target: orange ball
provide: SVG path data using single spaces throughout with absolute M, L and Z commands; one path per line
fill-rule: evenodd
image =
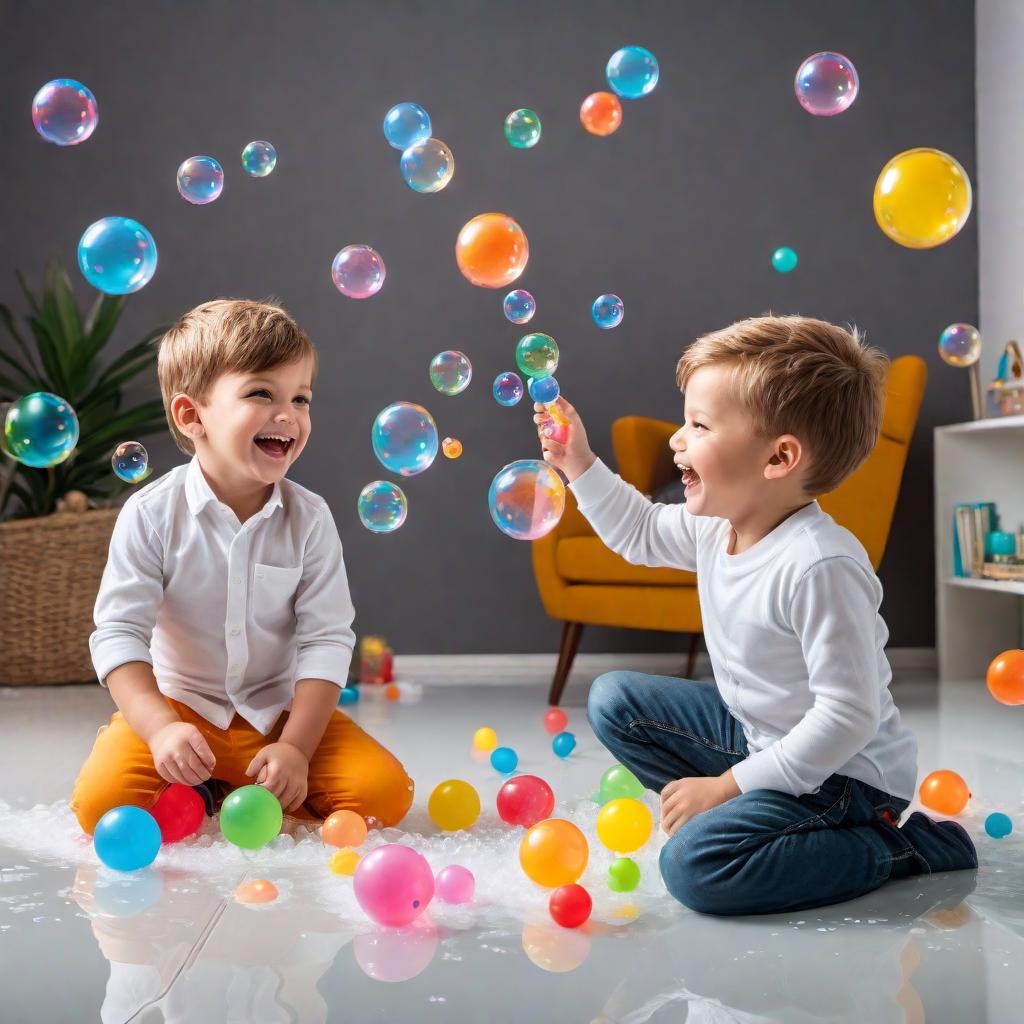
M 275 885 L 268 880 L 260 879 L 245 882 L 239 885 L 234 892 L 235 899 L 239 902 L 249 904 L 260 904 L 272 902 L 277 899 L 279 893 Z
M 388 701 L 398 701 L 400 698 L 400 691 L 398 685 L 390 684 L 385 690 L 385 696 Z
M 619 128 L 622 118 L 622 109 L 620 101 L 614 94 L 607 92 L 595 92 L 586 98 L 580 108 L 580 119 L 584 128 L 593 135 L 606 136 L 611 134 Z
M 922 803 L 928 808 L 950 816 L 959 814 L 965 807 L 971 795 L 965 780 L 958 773 L 948 770 L 941 770 L 930 773 L 921 784 L 919 794 Z
M 574 883 L 581 877 L 589 860 L 589 848 L 586 838 L 577 826 L 565 820 L 552 818 L 539 822 L 527 831 L 520 845 L 520 863 L 526 875 L 539 885 L 552 889 Z
M 474 285 L 491 288 L 504 288 L 519 277 L 525 268 L 529 257 L 528 239 L 520 226 L 513 218 L 501 213 L 484 213 L 473 218 L 460 229 L 456 244 L 456 259 L 460 272 Z
M 351 810 L 343 809 L 333 813 L 327 818 L 322 827 L 321 836 L 322 840 L 325 844 L 341 848 L 348 847 L 357 847 L 366 839 L 368 830 L 364 817 Z
M 992 661 L 987 671 L 986 679 L 988 688 L 993 697 L 1001 703 L 1012 706 L 1024 705 L 1024 650 L 1011 649 L 1003 652 Z

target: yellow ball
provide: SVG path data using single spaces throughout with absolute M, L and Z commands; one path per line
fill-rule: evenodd
M 488 727 L 482 727 L 475 731 L 473 738 L 473 745 L 478 749 L 484 751 L 494 750 L 497 746 L 498 740 L 496 732 L 492 729 Z
M 360 860 L 360 855 L 354 850 L 350 848 L 344 848 L 335 851 L 331 856 L 329 863 L 330 870 L 337 875 L 350 876 L 354 874 Z
M 897 244 L 914 249 L 933 248 L 948 241 L 957 234 L 966 222 L 972 210 L 972 187 L 968 176 L 961 165 L 952 157 L 941 151 L 929 148 L 916 148 L 898 154 L 883 167 L 875 185 L 873 203 L 876 220 L 882 231 Z
M 598 838 L 611 851 L 621 853 L 629 853 L 640 848 L 649 839 L 653 825 L 652 815 L 646 806 L 638 800 L 630 798 L 620 798 L 608 802 L 599 812 L 596 825 Z
M 547 819 L 536 824 L 524 835 L 520 848 L 520 863 L 527 876 L 539 885 L 549 888 L 575 883 L 585 870 L 589 857 L 589 846 L 583 833 L 572 823 L 562 819 Z
M 473 786 L 462 780 L 447 780 L 437 785 L 431 794 L 428 803 L 428 813 L 435 824 L 443 830 L 452 831 L 469 828 L 478 818 L 481 807 L 479 796 Z

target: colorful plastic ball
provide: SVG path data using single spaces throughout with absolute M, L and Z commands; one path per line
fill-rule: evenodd
M 1012 821 L 1009 816 L 1001 812 L 995 812 L 990 814 L 986 817 L 984 825 L 986 833 L 991 837 L 997 839 L 1003 839 L 1013 831 L 1013 826 Z
M 475 823 L 480 813 L 480 801 L 478 793 L 472 785 L 462 780 L 452 779 L 439 783 L 432 792 L 428 801 L 428 813 L 433 822 L 444 831 L 456 831 L 469 828 Z
M 463 451 L 463 445 L 458 439 L 447 437 L 442 440 L 441 445 L 442 452 L 446 458 L 453 460 L 458 459 L 461 455 Z
M 505 138 L 512 147 L 518 149 L 532 148 L 539 142 L 541 134 L 541 122 L 536 112 L 526 108 L 520 108 L 509 113 L 504 122 L 504 130 Z
M 537 884 L 552 889 L 577 882 L 584 872 L 589 858 L 589 848 L 585 836 L 577 826 L 563 819 L 552 818 L 538 823 L 528 830 L 520 843 L 520 863 L 526 875 Z
M 848 109 L 856 99 L 859 87 L 859 79 L 856 69 L 851 61 L 841 54 L 830 52 L 819 52 L 805 59 L 798 69 L 794 81 L 794 92 L 801 106 L 812 115 L 825 117 L 834 116 Z
M 236 901 L 243 904 L 257 905 L 270 903 L 275 901 L 279 895 L 278 889 L 271 881 L 264 879 L 247 880 L 237 886 L 233 894 Z
M 358 687 L 352 686 L 347 686 L 342 688 L 339 697 L 338 705 L 347 705 L 356 703 L 359 699 L 359 691 Z
M 386 267 L 380 255 L 370 246 L 363 244 L 351 244 L 339 251 L 333 260 L 331 272 L 333 282 L 340 292 L 350 298 L 363 299 L 374 296 L 382 289 L 386 276 Z
M 503 774 L 511 774 L 516 768 L 518 764 L 518 755 L 511 747 L 498 747 L 492 751 L 490 758 L 491 766 L 497 771 Z
M 522 337 L 517 345 L 515 354 L 517 364 L 521 372 L 531 377 L 542 377 L 554 374 L 558 368 L 559 354 L 558 345 L 551 336 L 541 333 L 531 333 Z
M 494 478 L 489 490 L 488 503 L 492 518 L 500 530 L 513 539 L 522 540 L 536 540 L 550 532 L 560 521 L 565 505 L 565 488 L 561 478 L 554 469 L 541 460 L 519 460 L 505 466 Z
M 97 856 L 107 867 L 122 871 L 134 871 L 147 866 L 155 860 L 161 845 L 161 833 L 159 825 L 150 813 L 136 806 L 124 805 L 108 811 L 96 825 L 93 838 Z
M 218 161 L 211 157 L 199 155 L 191 157 L 182 162 L 177 171 L 177 187 L 182 198 L 195 205 L 204 205 L 216 200 L 223 190 L 224 178 L 223 170 Z
M 968 367 L 978 361 L 982 349 L 982 341 L 980 333 L 975 326 L 964 323 L 953 323 L 944 329 L 937 344 L 940 357 L 949 365 L 960 368 Z
M 360 520 L 366 528 L 375 533 L 389 533 L 398 529 L 405 521 L 408 509 L 407 500 L 403 491 L 395 484 L 389 481 L 376 480 L 366 485 L 361 491 L 357 501 L 357 509 Z
M 555 707 L 551 707 L 545 712 L 543 723 L 547 732 L 553 735 L 564 731 L 568 722 L 568 716 L 562 709 Z
M 46 141 L 63 147 L 77 145 L 90 137 L 98 123 L 98 107 L 93 93 L 81 83 L 72 79 L 55 79 L 45 84 L 36 94 L 32 103 L 32 120 L 37 133 Z
M 606 66 L 606 76 L 610 87 L 618 96 L 628 99 L 637 99 L 649 94 L 657 84 L 659 76 L 659 68 L 658 61 L 650 51 L 642 47 L 633 45 L 621 48 L 612 55 Z
M 516 405 L 522 398 L 524 394 L 524 388 L 521 378 L 516 374 L 509 371 L 500 374 L 496 377 L 492 386 L 492 392 L 495 399 L 501 406 L 510 407 Z
M 398 701 L 401 696 L 401 692 L 398 686 L 394 684 L 391 684 L 386 687 L 384 692 L 386 700 L 393 702 Z
M 243 150 L 241 156 L 241 162 L 245 172 L 254 177 L 266 177 L 275 170 L 277 156 L 275 147 L 269 142 L 262 140 L 255 140 L 248 143 Z
M 152 809 L 151 813 L 160 830 L 162 842 L 171 843 L 179 841 L 195 833 L 201 826 L 205 817 L 205 804 L 201 795 L 192 787 L 184 784 L 172 783 L 161 792 Z
M 494 750 L 497 746 L 497 734 L 492 728 L 486 727 L 481 727 L 475 731 L 473 738 L 473 747 L 482 751 L 489 751 Z
M 472 366 L 470 360 L 464 353 L 453 350 L 447 350 L 436 354 L 429 364 L 429 376 L 435 389 L 445 395 L 454 396 L 465 390 L 472 378 Z
M 537 403 L 548 405 L 559 397 L 560 387 L 557 380 L 552 375 L 538 378 L 528 378 L 528 391 L 532 400 Z
M 112 467 L 116 476 L 123 481 L 130 483 L 139 482 L 146 474 L 148 467 L 148 454 L 144 446 L 140 442 L 130 441 L 121 444 L 116 447 L 111 458 Z
M 972 210 L 972 187 L 966 172 L 954 158 L 943 152 L 932 148 L 916 148 L 897 154 L 883 168 L 876 182 L 873 199 L 874 214 L 880 229 L 894 242 L 912 249 L 932 248 L 947 242 L 959 232 L 966 222 Z
M 113 216 L 103 218 L 89 226 L 80 239 L 77 252 L 79 268 L 90 285 L 107 294 L 119 295 L 133 293 L 141 289 L 153 278 L 157 265 L 157 249 L 152 234 L 139 222 L 127 217 Z
M 554 737 L 552 743 L 553 752 L 559 757 L 564 758 L 568 757 L 576 747 L 577 743 L 575 735 L 570 732 L 561 732 Z
M 994 699 L 1003 704 L 1013 706 L 1024 704 L 1024 650 L 1012 649 L 1003 652 L 990 663 L 986 676 L 987 687 Z
M 622 119 L 622 109 L 620 101 L 613 93 L 605 92 L 595 92 L 587 97 L 583 102 L 580 109 L 580 121 L 587 132 L 599 136 L 606 136 L 612 134 L 620 127 Z
M 592 317 L 596 325 L 602 329 L 612 329 L 620 324 L 624 315 L 624 305 L 620 297 L 613 294 L 604 294 L 595 299 L 592 305 Z
M 613 861 L 609 867 L 608 876 L 608 885 L 611 890 L 617 892 L 633 892 L 639 884 L 641 876 L 640 868 L 635 861 L 628 857 L 622 857 Z
M 388 406 L 377 415 L 372 428 L 372 444 L 375 455 L 387 469 L 402 476 L 416 475 L 428 469 L 436 457 L 439 447 L 436 424 L 430 413 L 422 406 L 407 402 L 396 402 Z
M 497 811 L 502 820 L 509 824 L 522 826 L 529 828 L 550 816 L 554 808 L 555 798 L 550 786 L 541 778 L 531 775 L 520 775 L 510 779 L 502 785 L 497 796 Z
M 642 783 L 630 769 L 620 764 L 615 764 L 606 770 L 601 777 L 599 788 L 599 802 L 603 805 L 613 800 L 623 798 L 638 799 L 643 795 L 644 787 Z
M 406 926 L 422 914 L 434 896 L 434 877 L 426 859 L 410 847 L 398 844 L 386 844 L 376 849 L 361 859 L 354 876 L 354 890 L 357 901 L 368 916 L 381 926 L 397 928 Z
M 62 398 L 48 392 L 33 392 L 20 398 L 7 408 L 4 425 L 4 445 L 7 452 L 22 464 L 35 468 L 47 468 L 61 463 L 68 458 L 76 446 L 79 436 L 79 423 L 75 410 Z
M 786 247 L 780 247 L 773 252 L 771 259 L 772 265 L 775 270 L 780 273 L 788 273 L 795 269 L 798 263 L 798 255 L 792 248 Z
M 328 866 L 332 873 L 341 876 L 353 876 L 362 858 L 358 852 L 350 848 L 342 848 L 334 851 L 331 855 Z
M 513 218 L 501 213 L 486 213 L 474 217 L 461 228 L 456 241 L 456 260 L 459 270 L 468 281 L 480 287 L 497 288 L 507 287 L 521 275 L 527 264 L 529 256 L 528 239 L 520 226 Z
M 450 865 L 440 870 L 435 879 L 435 892 L 439 900 L 447 904 L 457 905 L 471 902 L 475 892 L 475 878 L 472 872 L 466 868 L 459 865 Z
M 442 190 L 452 179 L 455 167 L 454 157 L 450 149 L 443 141 L 432 137 L 415 142 L 403 151 L 400 162 L 400 170 L 405 183 L 416 192 L 425 193 L 433 193 Z
M 283 820 L 283 812 L 277 797 L 262 785 L 246 785 L 235 790 L 226 797 L 221 807 L 220 826 L 224 837 L 233 844 L 243 849 L 259 849 L 280 833 Z
M 599 840 L 610 850 L 619 853 L 631 853 L 644 845 L 650 836 L 653 828 L 653 820 L 650 810 L 640 801 L 630 798 L 619 798 L 610 801 L 604 805 L 598 815 L 596 828 Z
M 360 846 L 366 839 L 368 832 L 366 821 L 361 815 L 351 809 L 342 809 L 332 813 L 325 821 L 321 829 L 321 839 L 325 844 L 340 848 L 349 847 L 354 848 Z
M 523 324 L 531 320 L 536 311 L 536 302 L 532 294 L 524 289 L 514 289 L 505 296 L 503 303 L 503 311 L 506 318 L 511 322 L 517 324 Z
M 383 129 L 385 137 L 391 146 L 403 152 L 412 145 L 430 137 L 432 128 L 430 117 L 423 107 L 413 102 L 401 102 L 391 107 L 385 116 L 383 123 Z
M 592 909 L 592 900 L 586 889 L 577 884 L 567 884 L 559 887 L 552 892 L 549 901 L 549 911 L 553 920 L 563 928 L 577 928 L 589 919 Z
M 959 814 L 966 806 L 971 794 L 965 781 L 958 773 L 948 770 L 940 770 L 931 773 L 924 779 L 919 789 L 919 798 L 924 806 L 945 815 L 951 816 Z

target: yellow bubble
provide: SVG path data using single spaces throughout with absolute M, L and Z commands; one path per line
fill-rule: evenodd
M 337 875 L 350 876 L 354 874 L 361 858 L 359 854 L 351 848 L 343 848 L 332 853 L 329 863 L 330 870 Z
M 444 455 L 448 458 L 453 460 L 459 458 L 463 451 L 463 445 L 458 439 L 447 437 L 442 442 L 442 450 Z
M 611 801 L 604 805 L 598 815 L 597 822 L 597 835 L 601 842 L 610 850 L 620 853 L 629 853 L 640 848 L 649 839 L 653 825 L 652 815 L 644 804 L 634 798 L 620 798 Z
M 474 733 L 473 740 L 473 746 L 480 750 L 487 751 L 495 749 L 498 743 L 497 733 L 491 728 L 487 727 L 481 727 Z

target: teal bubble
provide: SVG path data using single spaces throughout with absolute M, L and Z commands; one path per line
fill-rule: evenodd
M 47 468 L 63 462 L 72 454 L 79 437 L 79 423 L 75 411 L 62 397 L 46 392 L 34 392 L 20 398 L 7 409 L 4 425 L 4 442 L 7 452 L 22 464 L 36 468 Z
M 620 97 L 628 99 L 640 98 L 650 93 L 657 84 L 660 72 L 658 61 L 651 52 L 643 47 L 634 45 L 621 48 L 612 55 L 606 67 L 606 76 L 611 89 Z
M 429 366 L 429 373 L 431 381 L 436 390 L 448 396 L 454 396 L 465 390 L 472 378 L 472 366 L 470 360 L 464 353 L 453 350 L 447 350 L 437 354 L 432 360 Z
M 771 257 L 773 268 L 780 273 L 788 273 L 795 269 L 798 263 L 798 254 L 792 248 L 786 247 L 780 247 L 774 251 Z
M 517 344 L 516 353 L 516 362 L 521 372 L 531 377 L 540 377 L 552 375 L 557 371 L 559 357 L 558 345 L 551 336 L 541 333 L 532 333 L 523 336 Z
M 153 236 L 142 224 L 128 217 L 112 216 L 102 218 L 89 226 L 80 239 L 77 252 L 79 267 L 89 284 L 107 294 L 119 295 L 133 293 L 141 289 L 153 278 L 157 265 L 157 251 Z
M 541 134 L 541 122 L 536 112 L 526 108 L 521 108 L 511 112 L 506 118 L 504 124 L 504 133 L 507 141 L 513 148 L 522 149 L 531 148 L 539 142 Z
M 360 520 L 366 528 L 375 533 L 390 533 L 402 526 L 407 516 L 407 500 L 403 491 L 395 484 L 388 481 L 376 480 L 365 486 L 358 497 L 357 509 Z
M 241 159 L 243 169 L 250 175 L 254 177 L 265 177 L 273 171 L 276 165 L 277 156 L 275 147 L 269 142 L 261 140 L 256 140 L 247 144 L 242 152 Z
M 389 470 L 403 476 L 412 476 L 425 471 L 433 462 L 438 452 L 439 444 L 435 421 L 429 412 L 421 406 L 407 402 L 396 402 L 383 409 L 375 419 L 372 430 L 372 444 L 374 452 L 381 463 Z
M 415 102 L 401 102 L 391 107 L 384 118 L 383 129 L 385 137 L 391 146 L 403 152 L 412 145 L 431 136 L 431 120 L 426 110 Z
M 599 296 L 592 304 L 592 317 L 596 325 L 602 329 L 612 329 L 620 324 L 624 316 L 624 304 L 619 296 L 610 293 Z

